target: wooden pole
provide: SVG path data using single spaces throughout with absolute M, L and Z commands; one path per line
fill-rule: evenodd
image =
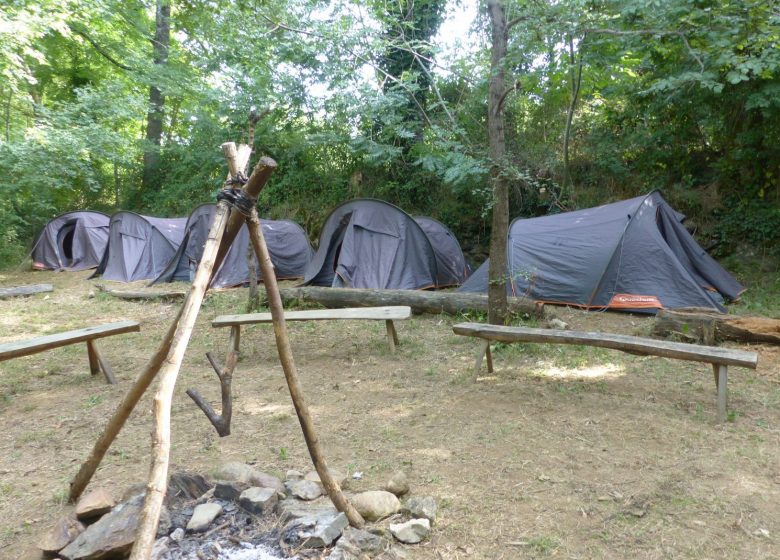
M 351 525 L 358 528 L 362 527 L 365 523 L 362 517 L 347 499 L 330 473 L 319 443 L 298 376 L 287 333 L 283 307 L 273 267 L 256 210 L 253 208 L 247 223 L 249 228 L 250 238 L 259 262 L 267 293 L 268 305 L 271 311 L 278 352 L 290 393 L 312 461 L 323 485 L 335 507 L 346 515 Z
M 224 437 L 230 435 L 230 429 L 232 417 L 232 377 L 238 358 L 238 353 L 234 350 L 230 350 L 224 367 L 221 367 L 211 353 L 205 353 L 220 382 L 221 398 L 222 405 L 221 414 L 217 414 L 211 406 L 199 393 L 196 389 L 192 388 L 187 389 L 186 393 L 196 404 L 202 410 L 216 430 L 220 437 Z
M 143 371 L 125 396 L 101 435 L 96 442 L 90 455 L 70 484 L 69 500 L 74 502 L 84 491 L 113 441 L 121 430 L 130 414 L 154 379 L 168 356 L 184 308 L 184 304 L 171 324 L 165 337 Z M 277 164 L 270 158 L 261 158 L 244 188 L 249 196 L 256 197 L 264 186 Z M 227 227 L 221 242 L 228 245 L 224 250 L 221 246 L 213 266 L 217 270 L 227 252 L 229 245 L 238 233 L 245 222 L 243 216 L 237 212 L 228 219 Z M 246 165 L 251 151 L 241 146 L 235 153 L 229 148 L 228 164 L 237 170 Z
M 90 481 L 105 454 L 125 423 L 127 419 L 155 377 L 167 355 L 182 312 L 181 308 L 170 326 L 160 345 L 130 389 L 126 394 L 96 442 L 90 455 L 70 484 L 69 501 L 74 502 L 79 498 Z
M 130 560 L 149 560 L 154 543 L 163 500 L 166 492 L 170 450 L 170 434 L 171 406 L 175 385 L 187 346 L 205 294 L 213 274 L 235 238 L 223 239 L 232 224 L 238 223 L 235 233 L 239 231 L 242 218 L 239 212 L 230 212 L 227 203 L 222 201 L 218 205 L 197 271 L 188 295 L 183 304 L 181 317 L 171 345 L 171 350 L 161 371 L 159 388 L 154 400 L 155 430 L 153 437 L 152 461 L 144 506 L 139 523 L 136 541 L 130 556 Z M 245 189 L 251 184 L 257 195 L 270 175 L 265 163 L 269 158 L 263 158 L 246 184 Z M 231 174 L 239 170 L 235 143 L 227 143 L 222 146 Z M 258 182 L 258 177 L 263 177 L 262 183 Z

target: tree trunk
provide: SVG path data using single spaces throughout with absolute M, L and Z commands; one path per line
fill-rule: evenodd
M 305 300 L 317 302 L 325 306 L 335 308 L 403 305 L 410 306 L 415 313 L 446 313 L 455 315 L 467 311 L 477 311 L 484 312 L 488 310 L 488 295 L 458 292 L 442 292 L 411 290 L 385 290 L 317 287 L 301 287 L 299 288 L 280 288 L 281 297 L 286 301 Z M 512 297 L 507 299 L 508 309 L 513 313 L 521 313 L 540 318 L 544 316 L 544 308 L 543 304 L 525 299 Z
M 757 343 L 780 344 L 780 320 L 763 317 L 726 315 L 705 310 L 691 309 L 669 310 L 662 309 L 657 313 L 652 333 L 654 336 L 667 337 L 671 335 L 690 341 L 710 345 L 718 343 L 725 340 L 746 343 Z
M 568 108 L 564 136 L 564 143 L 563 147 L 564 157 L 563 186 L 564 190 L 567 194 L 571 194 L 572 188 L 570 170 L 570 142 L 573 117 L 580 90 L 582 78 L 583 59 L 582 52 L 582 44 L 580 43 L 579 63 L 577 62 L 574 47 L 573 38 L 569 35 L 568 40 L 569 58 L 570 100 Z
M 162 138 L 165 96 L 155 83 L 150 88 L 148 113 L 147 114 L 146 141 L 143 158 L 144 162 L 142 184 L 142 192 L 149 192 L 156 184 L 156 176 L 159 165 L 159 151 Z M 153 41 L 153 62 L 158 69 L 167 66 L 170 40 L 170 0 L 157 0 L 155 33 Z
M 487 4 L 491 22 L 492 39 L 491 50 L 491 74 L 489 86 L 488 109 L 488 128 L 489 150 L 491 161 L 491 177 L 493 188 L 492 228 L 491 231 L 488 300 L 488 321 L 494 324 L 504 324 L 507 316 L 507 254 L 506 250 L 508 229 L 508 185 L 503 173 L 503 167 L 506 148 L 505 139 L 505 127 L 503 107 L 505 74 L 503 64 L 507 51 L 507 25 L 505 13 L 501 0 L 488 0 Z

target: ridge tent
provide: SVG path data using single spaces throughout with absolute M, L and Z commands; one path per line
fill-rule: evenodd
M 592 308 L 607 308 L 654 313 L 660 308 L 703 307 L 723 311 L 722 299 L 736 300 L 745 288 L 701 248 L 682 224 L 686 217 L 672 209 L 656 190 L 647 195 L 588 209 L 535 218 L 514 220 L 510 226 L 507 245 L 508 269 L 507 289 L 510 294 L 544 302 Z M 468 292 L 487 292 L 489 264 L 487 260 L 459 290 Z
M 456 237 L 444 224 L 430 217 L 418 216 L 413 218 L 426 234 L 435 252 L 437 267 L 437 288 L 460 286 L 468 277 L 468 268 L 460 245 Z
M 128 211 L 119 211 L 110 218 L 108 243 L 100 264 L 93 276 L 101 275 L 104 279 L 125 282 L 155 278 L 175 254 L 183 239 L 186 218 L 160 218 L 144 216 Z
M 305 272 L 303 285 L 384 289 L 421 289 L 437 286 L 437 275 L 436 255 L 426 234 L 414 219 L 398 207 L 383 201 L 371 199 L 356 199 L 336 207 L 325 220 L 320 237 L 319 248 Z
M 108 236 L 109 217 L 102 212 L 88 211 L 72 211 L 61 214 L 49 221 L 37 236 L 32 251 L 33 268 L 41 270 L 64 270 L 77 271 L 97 267 L 106 247 Z
M 261 225 L 277 278 L 282 279 L 301 278 L 314 253 L 303 229 L 296 223 L 284 220 L 261 220 Z M 204 247 L 216 208 L 215 204 L 208 203 L 198 206 L 191 214 L 187 221 L 184 232 L 184 239 L 176 253 L 164 269 L 151 283 L 179 281 L 191 281 L 202 256 Z M 248 229 L 245 224 L 233 242 L 221 266 L 212 279 L 210 287 L 230 287 L 247 283 L 249 279 L 247 256 L 250 244 Z M 258 281 L 262 279 L 258 266 Z

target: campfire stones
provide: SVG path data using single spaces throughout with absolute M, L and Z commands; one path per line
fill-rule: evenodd
M 413 519 L 403 523 L 389 525 L 389 529 L 392 535 L 398 540 L 406 544 L 417 544 L 427 537 L 430 532 L 430 521 L 427 519 Z
M 85 530 L 84 525 L 71 515 L 60 518 L 48 533 L 47 532 L 38 544 L 38 548 L 46 554 L 53 555 L 63 549 L 81 533 Z
M 364 530 L 348 527 L 344 530 L 333 551 L 328 558 L 331 560 L 346 560 L 354 558 L 359 558 L 363 555 L 372 558 L 382 553 L 390 547 L 391 543 L 386 539 L 373 533 Z
M 429 520 L 431 524 L 435 523 L 437 514 L 437 504 L 434 498 L 429 496 L 415 496 L 408 499 L 404 505 L 402 511 L 413 518 L 423 518 Z
M 201 532 L 206 530 L 209 526 L 223 511 L 223 507 L 219 503 L 208 502 L 210 503 L 200 504 L 195 507 L 191 518 L 187 525 L 187 531 L 194 532 Z
M 297 481 L 303 479 L 304 474 L 299 471 L 295 470 L 293 470 L 292 469 L 287 471 L 286 476 L 286 481 Z
M 308 501 L 313 500 L 323 495 L 323 490 L 321 486 L 315 482 L 308 480 L 298 480 L 291 484 L 290 489 L 292 495 L 299 499 Z
M 336 514 L 338 512 L 330 500 L 326 498 L 308 502 L 301 501 L 294 498 L 289 498 L 284 500 L 279 501 L 276 508 L 276 512 L 281 519 L 282 523 L 286 523 L 291 520 L 296 519 L 327 514 Z
M 215 498 L 231 501 L 237 501 L 242 492 L 251 487 L 247 482 L 229 481 L 216 481 L 214 489 L 213 496 Z
M 210 482 L 201 474 L 182 471 L 171 475 L 169 481 L 169 492 L 174 489 L 178 495 L 190 499 L 197 499 L 214 486 L 211 482 Z
M 347 487 L 349 479 L 345 474 L 337 470 L 333 469 L 328 469 L 328 471 L 331 476 L 339 485 L 343 489 Z M 304 478 L 305 480 L 314 482 L 322 486 L 322 483 L 319 474 L 315 471 L 311 471 L 306 474 Z
M 220 466 L 215 473 L 215 478 L 222 480 L 229 481 L 245 482 L 252 486 L 271 488 L 282 494 L 286 494 L 286 489 L 281 480 L 274 476 L 262 472 L 248 465 L 238 462 L 229 462 Z
M 386 491 L 379 490 L 377 491 L 368 491 L 359 493 L 350 497 L 350 501 L 354 507 L 366 520 L 375 521 L 382 519 L 400 511 L 401 506 L 400 502 L 394 494 Z
M 121 557 L 130 550 L 134 541 L 143 503 L 143 495 L 138 495 L 127 502 L 120 504 L 76 537 L 74 541 L 60 551 L 60 555 L 67 560 L 101 560 L 107 558 Z
M 282 541 L 284 546 L 292 548 L 324 548 L 330 546 L 342 533 L 349 523 L 344 513 L 336 513 L 302 518 L 291 521 L 283 530 Z
M 410 488 L 406 473 L 402 471 L 398 471 L 391 476 L 391 477 L 384 485 L 383 489 L 399 497 L 409 493 Z
M 76 506 L 75 512 L 77 519 L 84 521 L 100 517 L 109 512 L 115 506 L 115 501 L 108 491 L 102 488 L 98 488 L 83 496 L 78 502 Z
M 266 515 L 272 512 L 278 500 L 277 493 L 273 488 L 251 487 L 240 494 L 239 499 L 239 505 L 247 511 L 256 515 Z

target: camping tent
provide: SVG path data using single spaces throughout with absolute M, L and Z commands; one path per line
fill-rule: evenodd
M 185 218 L 160 218 L 144 216 L 128 211 L 123 211 L 115 213 L 110 219 L 108 243 L 100 264 L 93 276 L 102 275 L 104 279 L 126 282 L 155 278 L 172 258 L 181 244 L 184 234 Z
M 426 234 L 413 218 L 397 207 L 382 201 L 370 199 L 356 199 L 343 204 L 334 209 L 325 221 L 321 232 L 319 247 L 305 273 L 303 285 L 388 289 L 419 289 L 437 286 L 437 272 L 436 255 Z
M 313 251 L 303 230 L 298 224 L 290 221 L 281 221 L 261 220 L 261 226 L 277 279 L 301 278 L 313 255 Z M 184 233 L 184 239 L 175 255 L 152 283 L 179 281 L 191 281 L 202 256 L 205 243 L 213 217 L 216 211 L 216 205 L 208 203 L 197 207 L 188 218 Z M 249 271 L 247 261 L 249 242 L 248 228 L 244 225 L 239 232 L 219 269 L 212 280 L 211 287 L 228 287 L 240 285 L 249 281 Z M 258 266 L 258 279 L 262 278 Z
M 658 308 L 703 307 L 723 311 L 722 299 L 737 299 L 744 288 L 699 246 L 682 224 L 685 217 L 670 207 L 657 191 L 647 195 L 594 208 L 529 219 L 517 219 L 510 224 L 507 248 L 508 270 L 507 291 L 513 295 L 529 297 L 534 300 L 593 308 L 611 308 L 654 313 Z M 488 266 L 487 260 L 460 289 L 469 292 L 487 292 Z
M 98 266 L 107 244 L 109 217 L 101 212 L 87 211 L 73 211 L 59 215 L 48 222 L 36 238 L 32 252 L 33 268 L 53 270 L 82 270 Z
M 460 286 L 468 276 L 468 268 L 458 240 L 452 232 L 440 222 L 430 217 L 418 216 L 413 219 L 419 224 L 427 236 L 435 252 L 437 267 L 437 287 Z

